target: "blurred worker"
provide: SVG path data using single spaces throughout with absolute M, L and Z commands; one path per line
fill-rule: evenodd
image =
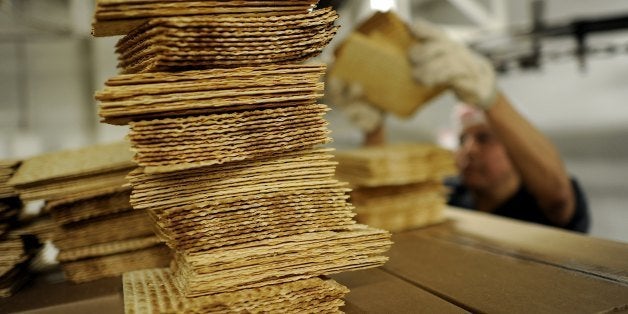
M 460 178 L 453 184 L 449 204 L 518 219 L 584 232 L 588 231 L 589 219 L 586 200 L 576 181 L 569 177 L 555 147 L 533 126 L 515 110 L 506 96 L 497 90 L 493 68 L 487 60 L 448 38 L 446 34 L 428 24 L 419 23 L 414 30 L 421 43 L 410 49 L 410 58 L 414 65 L 414 77 L 427 86 L 446 86 L 454 92 L 458 99 L 465 103 L 474 105 L 476 109 L 467 110 L 460 115 L 462 127 L 459 148 L 456 154 L 456 161 L 460 171 Z

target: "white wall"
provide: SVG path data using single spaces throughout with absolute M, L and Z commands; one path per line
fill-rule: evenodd
M 590 129 L 620 129 L 628 127 L 628 108 L 626 104 L 628 97 L 628 55 L 624 54 L 605 58 L 596 57 L 588 58 L 586 72 L 580 72 L 574 59 L 545 64 L 542 70 L 531 72 L 518 71 L 512 74 L 502 76 L 499 81 L 500 85 L 508 94 L 529 116 L 540 128 L 550 131 L 558 131 Z
M 63 147 L 74 147 L 86 144 L 81 135 L 87 132 L 88 125 L 84 118 L 86 111 L 82 90 L 82 80 L 79 67 L 74 62 L 79 58 L 76 40 L 58 39 L 53 41 L 34 41 L 24 43 L 24 67 L 17 63 L 16 50 L 17 44 L 12 42 L 0 44 L 0 92 L 3 96 L 0 100 L 0 131 L 1 136 L 0 157 L 6 157 L 33 153 Z M 24 75 L 26 88 L 24 98 L 20 100 L 19 89 L 23 86 L 18 79 L 19 75 Z M 25 115 L 28 129 L 17 129 L 20 112 Z M 22 140 L 30 142 L 32 146 L 22 149 L 16 144 Z
M 104 38 L 94 38 L 94 50 L 95 54 L 94 63 L 94 77 L 95 91 L 103 88 L 105 81 L 109 78 L 114 76 L 118 73 L 118 69 L 116 67 L 117 61 L 117 57 L 114 51 L 114 47 L 119 38 L 120 37 L 108 37 Z M 98 123 L 96 127 L 96 136 L 95 141 L 100 142 L 108 142 L 124 138 L 128 131 L 128 126 L 117 126 L 100 123 Z M 95 102 L 94 106 L 98 106 Z
M 93 71 L 82 66 L 82 59 L 85 55 L 82 39 L 73 37 L 61 37 L 63 38 L 26 41 L 24 45 L 25 66 L 21 68 L 17 61 L 16 50 L 17 42 L 0 42 L 0 95 L 0 140 L 0 158 L 29 156 L 44 151 L 84 146 L 89 143 L 114 141 L 123 138 L 126 133 L 127 128 L 123 126 L 111 126 L 97 123 L 97 105 L 92 96 L 94 91 L 103 87 L 106 79 L 116 74 L 116 57 L 113 50 L 116 38 L 90 39 L 89 45 L 94 49 Z M 26 99 L 20 99 L 19 92 L 20 84 L 18 78 L 20 74 L 25 76 Z M 21 111 L 26 115 L 28 129 L 18 129 L 18 121 Z M 90 77 L 85 76 L 90 74 L 94 85 L 89 84 Z

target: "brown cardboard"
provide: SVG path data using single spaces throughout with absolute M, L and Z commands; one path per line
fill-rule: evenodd
M 331 276 L 336 281 L 348 287 L 350 290 L 349 294 L 345 297 L 346 305 L 340 309 L 348 313 L 467 313 L 464 309 L 458 307 L 430 293 L 378 268 L 347 273 L 336 274 Z
M 452 208 L 448 208 L 445 215 L 453 222 L 446 227 L 441 227 L 439 231 L 442 237 L 453 238 L 464 238 L 466 242 L 475 241 L 476 245 L 485 247 L 492 250 L 499 250 L 505 252 L 511 252 L 523 258 L 550 264 L 563 268 L 568 268 L 577 271 L 592 273 L 604 277 L 628 283 L 628 244 L 588 236 L 578 233 L 565 231 L 561 229 L 547 227 L 536 224 L 517 221 L 493 215 Z
M 383 41 L 389 44 L 404 50 L 406 50 L 415 43 L 415 40 L 405 23 L 393 11 L 383 12 L 376 11 L 372 16 L 357 27 L 356 31 L 366 35 L 377 40 Z
M 389 252 L 391 260 L 382 268 L 414 284 L 425 288 L 449 300 L 455 300 L 458 305 L 472 312 L 497 313 L 572 313 L 576 312 L 589 313 L 605 312 L 617 308 L 625 307 L 628 297 L 627 279 L 617 278 L 613 281 L 595 274 L 558 265 L 552 265 L 520 255 L 516 247 L 499 248 L 472 241 L 456 229 L 456 221 L 463 220 L 462 225 L 472 221 L 477 215 L 457 215 L 453 213 L 451 226 L 443 225 L 393 235 L 394 245 Z M 506 222 L 482 216 L 484 232 L 494 238 L 502 236 L 508 238 L 507 233 L 519 228 L 528 229 L 518 235 L 540 242 L 561 239 L 566 247 L 582 250 L 586 246 L 580 246 L 592 239 L 542 227 L 544 235 L 552 237 L 535 238 L 535 230 L 513 221 Z M 599 245 L 608 247 L 609 259 L 621 257 L 626 251 L 626 245 L 621 248 L 614 243 L 598 240 Z M 628 268 L 625 258 L 621 263 L 613 272 L 624 273 Z M 595 255 L 599 252 L 585 250 L 584 259 L 595 259 L 588 254 Z
M 131 161 L 132 155 L 128 142 L 117 142 L 113 143 L 95 145 L 78 149 L 57 151 L 39 155 L 25 160 L 11 179 L 8 184 L 16 186 L 33 185 L 56 180 L 73 178 L 113 171 L 128 168 L 134 165 Z

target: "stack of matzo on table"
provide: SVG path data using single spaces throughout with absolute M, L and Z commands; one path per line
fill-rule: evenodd
M 180 10 L 182 17 L 166 15 L 156 0 L 147 21 L 119 41 L 118 50 L 122 74 L 107 81 L 104 89 L 95 95 L 101 102 L 100 115 L 105 123 L 130 125 L 129 138 L 139 167 L 128 176 L 132 189 L 131 204 L 135 209 L 145 211 L 152 217 L 159 236 L 176 254 L 171 268 L 126 273 L 124 277 L 125 308 L 128 313 L 151 312 L 329 312 L 338 311 L 347 288 L 319 276 L 382 265 L 387 259 L 383 254 L 391 245 L 389 232 L 355 224 L 352 204 L 347 202 L 347 185 L 334 179 L 335 164 L 331 150 L 319 147 L 331 141 L 324 116 L 329 107 L 316 103 L 323 94 L 324 65 L 299 63 L 319 53 L 337 31 L 333 23 L 337 16 L 332 9 L 312 9 L 313 1 L 220 1 L 214 11 Z M 104 3 L 96 14 L 97 21 L 104 8 Z
M 120 142 L 116 143 L 96 145 L 79 149 L 53 152 L 40 155 L 24 160 L 18 170 L 9 182 L 19 193 L 21 199 L 25 201 L 45 199 L 49 200 L 62 197 L 71 194 L 108 188 L 112 186 L 121 186 L 126 183 L 125 175 L 136 166 L 132 161 L 132 155 L 128 150 L 128 143 Z
M 10 185 L 7 183 L 14 174 L 20 163 L 18 160 L 0 160 L 0 199 L 2 200 L 10 198 L 17 197 L 18 195 L 17 191 Z
M 12 177 L 19 165 L 19 161 L 13 160 L 0 160 L 0 240 L 5 235 L 16 221 L 22 207 L 22 203 L 16 190 L 12 186 L 8 184 L 9 179 Z
M 16 190 L 7 183 L 16 170 L 19 165 L 19 161 L 15 160 L 0 160 L 0 297 L 5 297 L 9 296 L 26 282 L 30 277 L 28 267 L 32 254 L 26 252 L 23 242 L 19 236 L 13 231 L 18 225 L 18 219 L 22 205 L 21 201 Z
M 346 180 L 352 185 L 351 202 L 355 204 L 358 222 L 378 227 L 392 231 L 399 231 L 424 226 L 442 221 L 442 212 L 446 203 L 446 191 L 442 180 L 447 176 L 455 174 L 455 165 L 451 152 L 431 144 L 389 144 L 335 152 L 335 157 L 338 162 L 337 175 L 341 180 Z
M 159 241 L 153 231 L 151 220 L 147 213 L 133 210 L 129 204 L 130 188 L 126 187 L 119 187 L 71 195 L 47 203 L 46 207 L 57 227 L 52 241 L 59 250 L 58 259 L 68 280 L 75 282 L 83 282 L 108 277 L 120 275 L 125 272 L 133 270 L 167 266 L 171 259 L 170 250 Z
M 59 151 L 33 157 L 24 161 L 10 182 L 25 200 L 46 200 L 43 212 L 53 217 L 49 222 L 38 221 L 20 230 L 21 234 L 33 234 L 39 237 L 41 241 L 50 240 L 60 250 L 58 257 L 67 279 L 76 282 L 89 281 L 105 277 L 116 276 L 128 271 L 140 269 L 167 266 L 171 258 L 170 250 L 159 242 L 153 230 L 152 221 L 146 212 L 134 211 L 129 202 L 131 188 L 123 186 L 129 183 L 125 176 L 136 167 L 128 142 L 95 145 L 79 149 Z
M 7 297 L 11 295 L 29 280 L 30 280 L 31 274 L 28 268 L 31 260 L 35 252 L 26 249 L 22 240 L 18 235 L 12 232 L 8 232 L 8 234 L 4 235 L 0 240 L 0 297 Z

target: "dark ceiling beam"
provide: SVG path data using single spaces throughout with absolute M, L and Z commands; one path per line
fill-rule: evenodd
M 628 14 L 622 15 L 594 18 L 581 18 L 575 19 L 568 23 L 564 24 L 551 26 L 543 25 L 533 30 L 530 35 L 544 37 L 559 37 L 572 36 L 576 41 L 576 49 L 575 53 L 580 65 L 581 69 L 585 69 L 586 63 L 585 63 L 587 51 L 586 41 L 588 34 L 628 29 Z

